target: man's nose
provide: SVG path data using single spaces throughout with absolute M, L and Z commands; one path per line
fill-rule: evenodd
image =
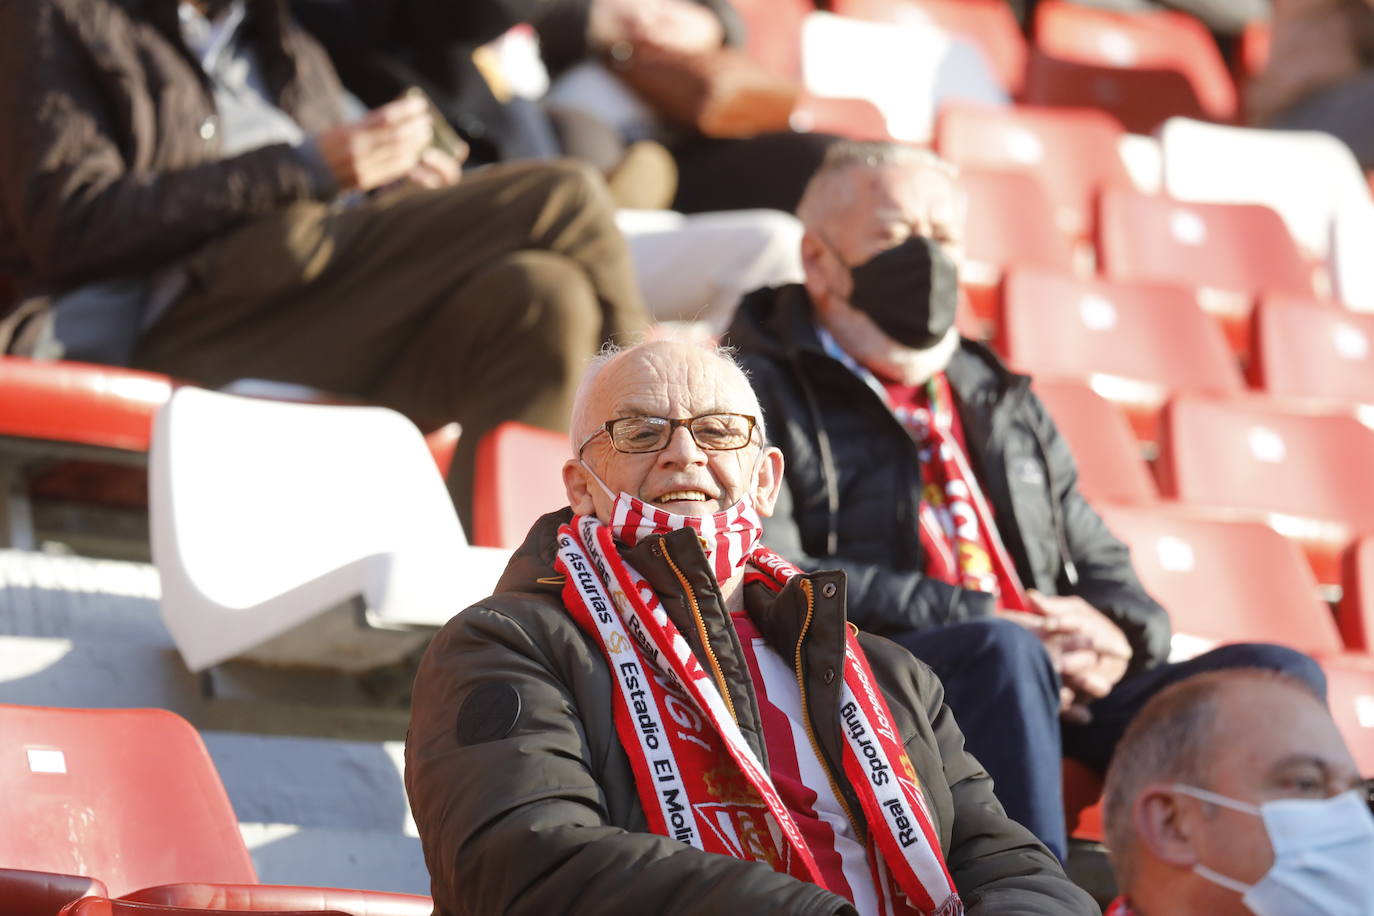
M 697 444 L 688 427 L 684 425 L 673 430 L 668 443 L 659 454 L 659 463 L 670 466 L 683 467 L 699 464 L 705 464 L 708 458 L 707 453 Z

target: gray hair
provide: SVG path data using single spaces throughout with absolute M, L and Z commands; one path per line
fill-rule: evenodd
M 896 166 L 918 171 L 929 170 L 953 180 L 959 176 L 955 166 L 929 149 L 888 141 L 841 141 L 829 147 L 821 164 L 809 180 L 795 214 L 810 228 L 827 215 L 832 208 L 845 201 L 838 199 L 848 190 L 837 179 L 856 169 L 874 169 L 889 166 Z
M 596 425 L 587 416 L 589 409 L 587 396 L 593 386 L 595 380 L 607 366 L 619 357 L 642 347 L 665 339 L 696 346 L 714 357 L 731 370 L 740 374 L 744 379 L 752 395 L 752 386 L 749 382 L 749 372 L 738 362 L 736 348 L 709 343 L 689 338 L 670 338 L 638 342 L 630 347 L 623 347 L 611 341 L 606 341 L 597 354 L 590 358 L 585 368 L 575 393 L 570 418 L 569 430 L 570 446 L 575 456 L 581 443 L 579 439 L 588 425 Z M 761 443 L 767 443 L 767 434 L 761 407 L 754 395 L 757 425 Z
M 1259 684 L 1273 684 L 1293 689 L 1320 700 L 1309 683 L 1294 676 L 1269 669 L 1239 668 L 1202 673 L 1170 686 L 1148 701 L 1130 724 L 1115 750 L 1105 778 L 1103 812 L 1105 838 L 1120 889 L 1126 893 L 1134 876 L 1137 848 L 1132 805 L 1142 790 L 1152 783 L 1182 783 L 1209 789 L 1218 711 L 1224 691 Z

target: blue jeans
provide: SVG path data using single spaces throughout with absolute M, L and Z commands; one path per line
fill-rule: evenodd
M 1285 672 L 1310 683 L 1325 697 L 1326 679 L 1315 661 L 1300 652 L 1272 644 L 1239 644 L 1222 647 L 1183 663 L 1165 664 L 1125 677 L 1110 694 L 1091 704 L 1092 721 L 1086 725 L 1061 724 L 1059 713 L 1059 679 L 1039 638 L 1015 623 L 999 619 L 988 619 L 895 636 L 895 640 L 932 668 L 944 684 L 946 702 L 964 734 L 966 746 L 993 778 L 996 794 L 1010 816 L 1033 832 L 1062 862 L 1068 847 L 1062 793 L 1060 756 L 1070 756 L 1103 773 L 1128 722 L 1149 698 L 1170 684 L 1205 671 L 1241 667 L 1257 667 Z

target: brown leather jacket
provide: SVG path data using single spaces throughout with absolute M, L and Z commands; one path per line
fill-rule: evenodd
M 414 687 L 404 776 L 440 916 L 587 914 L 854 914 L 845 899 L 762 865 L 699 851 L 648 832 L 629 764 L 611 718 L 613 684 L 603 656 L 562 607 L 561 581 L 552 568 L 556 527 L 571 516 L 567 509 L 541 518 L 512 560 L 494 596 L 456 615 L 435 638 L 421 664 Z M 967 752 L 935 676 L 905 650 L 879 637 L 859 636 L 923 785 L 951 874 L 970 914 L 1095 914 L 1099 911 L 1028 831 L 1006 817 L 981 766 Z M 859 808 L 838 766 L 842 742 L 838 703 L 846 621 L 843 572 L 814 573 L 814 623 L 802 634 L 805 600 L 796 581 L 775 597 L 760 586 L 749 586 L 745 604 L 763 636 L 785 658 L 794 658 L 800 641 L 801 669 L 820 749 L 853 811 Z M 690 590 L 734 703 L 741 729 L 756 754 L 767 763 L 757 703 L 739 643 L 694 533 L 680 531 L 643 541 L 623 555 L 657 590 L 671 619 L 707 664 L 687 595 Z
M 0 208 L 0 271 L 15 274 L 22 292 L 65 288 L 84 282 L 146 271 L 174 260 L 246 219 L 312 196 L 311 173 L 287 145 L 273 145 L 221 160 L 215 108 L 206 78 L 180 37 L 176 0 L 6 0 L 0 6 Z M 247 0 L 257 50 L 273 100 L 311 134 L 341 121 L 341 90 L 332 68 L 317 44 L 289 21 L 284 0 Z

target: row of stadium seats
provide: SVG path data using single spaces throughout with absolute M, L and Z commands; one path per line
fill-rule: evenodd
M 65 916 L 126 916 L 215 911 L 346 913 L 355 916 L 429 916 L 433 901 L 418 895 L 311 887 L 260 885 L 225 789 L 197 731 L 181 717 L 158 709 L 86 710 L 0 705 L 0 821 L 25 828 L 0 831 L 0 907 L 7 916 L 53 916 L 61 906 Z

